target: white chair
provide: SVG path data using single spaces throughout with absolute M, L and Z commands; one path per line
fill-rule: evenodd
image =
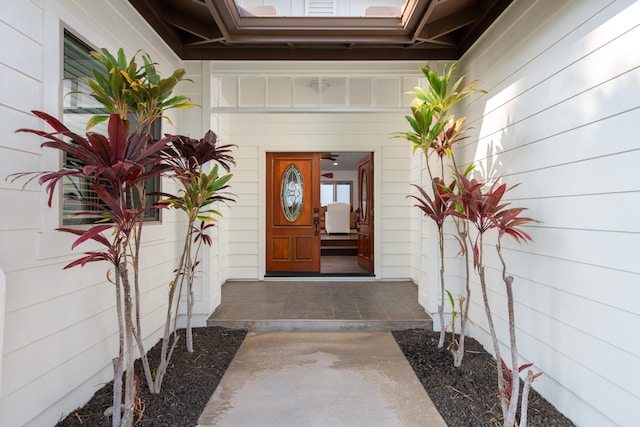
M 325 229 L 327 234 L 338 233 L 344 233 L 348 234 L 350 231 L 351 207 L 349 203 L 345 202 L 335 202 L 327 204 L 327 209 L 325 215 Z

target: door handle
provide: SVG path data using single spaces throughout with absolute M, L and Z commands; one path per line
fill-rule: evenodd
M 314 235 L 317 236 L 319 234 L 318 229 L 319 221 L 319 217 L 315 216 L 313 219 L 314 224 L 315 228 L 315 230 Z

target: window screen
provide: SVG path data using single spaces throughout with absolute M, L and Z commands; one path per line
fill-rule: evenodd
M 93 78 L 92 69 L 103 67 L 98 61 L 90 56 L 92 48 L 69 32 L 64 30 L 63 69 L 64 83 L 63 122 L 73 132 L 83 135 L 86 131 L 86 123 L 92 115 L 109 113 L 99 103 L 87 94 L 91 91 L 87 82 L 89 77 Z M 85 224 L 93 223 L 100 218 L 96 208 L 86 203 L 99 201 L 91 187 L 89 181 L 80 177 L 64 178 L 63 185 L 63 225 Z M 160 187 L 159 178 L 146 181 L 145 186 L 147 193 L 158 191 Z M 103 122 L 90 130 L 105 134 L 107 133 L 107 122 Z M 159 211 L 155 210 L 147 213 L 144 220 L 159 220 Z M 157 139 L 161 134 L 159 120 L 152 128 L 152 136 Z M 72 166 L 77 160 L 66 156 L 64 162 L 67 167 Z M 79 216 L 73 216 L 78 212 L 96 212 L 96 216 L 87 215 Z M 136 129 L 132 124 L 131 128 Z

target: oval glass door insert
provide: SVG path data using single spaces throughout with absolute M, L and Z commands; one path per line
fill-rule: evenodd
M 364 168 L 361 173 L 361 177 L 360 184 L 361 190 L 360 194 L 361 194 L 360 200 L 361 210 L 361 217 L 362 221 L 366 220 L 367 212 L 367 187 L 366 174 Z
M 285 217 L 290 222 L 295 222 L 300 216 L 302 209 L 304 197 L 304 188 L 302 174 L 295 164 L 293 164 L 288 166 L 283 175 L 282 182 L 282 206 Z

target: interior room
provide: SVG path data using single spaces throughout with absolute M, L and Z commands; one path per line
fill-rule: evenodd
M 359 228 L 360 196 L 358 176 L 358 161 L 367 153 L 355 152 L 327 152 L 321 154 L 321 206 L 320 210 L 321 238 L 321 274 L 373 275 L 373 271 L 369 271 L 358 265 L 357 254 L 358 232 Z M 345 208 L 341 209 L 339 203 L 348 204 Z M 338 209 L 327 209 L 328 205 Z

